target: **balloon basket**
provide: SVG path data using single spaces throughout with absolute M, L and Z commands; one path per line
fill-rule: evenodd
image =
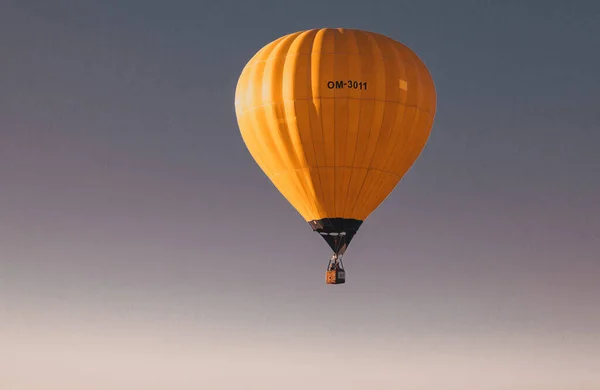
M 327 268 L 326 275 L 326 284 L 345 284 L 345 271 L 341 259 L 341 255 L 339 258 L 336 253 L 330 260 Z

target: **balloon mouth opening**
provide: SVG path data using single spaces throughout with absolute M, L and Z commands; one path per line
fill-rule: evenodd
M 308 222 L 314 231 L 320 234 L 333 251 L 335 255 L 343 255 L 348 247 L 352 239 L 364 221 L 355 219 L 343 218 L 323 218 L 325 219 L 313 220 Z

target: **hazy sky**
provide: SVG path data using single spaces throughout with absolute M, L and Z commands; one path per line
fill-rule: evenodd
M 333 385 L 349 390 L 600 390 L 600 60 L 600 3 L 596 1 L 275 1 L 90 1 L 0 0 L 0 390 L 211 390 L 330 389 Z M 345 256 L 347 283 L 341 286 L 325 286 L 324 271 L 331 252 L 254 164 L 239 135 L 233 106 L 235 86 L 243 66 L 260 47 L 284 34 L 318 27 L 359 28 L 383 33 L 408 45 L 425 61 L 437 85 L 438 109 L 431 138 L 419 160 L 389 198 L 365 222 Z

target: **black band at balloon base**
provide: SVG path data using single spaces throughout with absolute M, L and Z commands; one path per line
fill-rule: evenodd
M 336 254 L 343 255 L 349 244 L 363 222 L 355 219 L 337 218 L 324 218 L 326 219 L 314 220 L 308 222 L 312 229 L 320 234 Z

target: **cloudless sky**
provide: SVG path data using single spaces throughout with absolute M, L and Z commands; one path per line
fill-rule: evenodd
M 0 388 L 14 390 L 295 389 L 462 390 L 596 390 L 600 388 L 600 80 L 600 3 L 593 1 L 172 1 L 2 0 L 0 18 Z M 438 107 L 432 135 L 421 157 L 389 198 L 365 222 L 345 256 L 347 284 L 327 287 L 323 277 L 330 250 L 268 181 L 249 155 L 238 132 L 233 103 L 236 81 L 244 65 L 259 48 L 282 35 L 316 27 L 359 28 L 383 33 L 409 46 L 425 61 L 436 83 Z

